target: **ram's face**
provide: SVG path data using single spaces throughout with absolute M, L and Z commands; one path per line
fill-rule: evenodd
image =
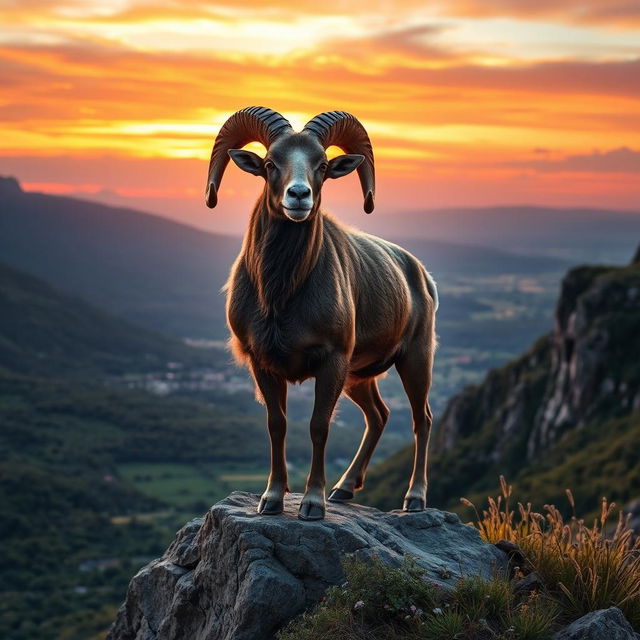
M 319 207 L 321 189 L 326 176 L 328 165 L 326 153 L 318 141 L 306 135 L 292 135 L 276 141 L 270 148 L 263 162 L 266 173 L 270 210 L 276 210 L 291 220 L 297 222 L 304 221 Z
M 328 161 L 324 148 L 315 137 L 303 133 L 280 137 L 271 145 L 264 159 L 251 152 L 243 150 L 233 150 L 229 152 L 235 163 L 242 169 L 250 173 L 264 177 L 267 184 L 267 196 L 269 209 L 272 214 L 286 218 L 294 222 L 303 222 L 316 213 L 319 207 L 322 185 L 327 178 L 336 178 L 351 172 L 364 160 L 364 156 L 356 154 L 343 155 Z

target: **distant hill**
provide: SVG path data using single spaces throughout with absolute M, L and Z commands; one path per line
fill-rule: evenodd
M 117 315 L 162 332 L 184 337 L 224 338 L 227 334 L 224 324 L 224 296 L 219 292 L 242 243 L 240 238 L 211 234 L 152 215 L 71 198 L 23 192 L 15 179 L 0 177 L 0 256 L 3 261 L 41 277 L 63 290 L 77 294 Z M 433 241 L 423 236 L 422 225 L 417 225 L 416 237 L 409 239 L 397 238 L 397 232 L 390 232 L 388 237 L 406 245 L 436 276 L 489 277 L 499 274 L 535 274 L 565 271 L 569 264 L 564 260 L 552 257 L 519 256 L 501 249 Z
M 177 340 L 136 326 L 87 303 L 80 298 L 60 292 L 39 278 L 0 263 L 0 366 L 17 373 L 56 377 L 74 377 L 84 379 L 88 376 L 99 377 L 164 370 L 169 360 L 190 366 L 211 366 L 223 356 L 216 351 L 191 348 Z
M 527 353 L 503 367 L 489 372 L 482 384 L 470 386 L 452 398 L 434 430 L 430 466 L 429 501 L 433 506 L 459 508 L 459 497 L 468 497 L 483 503 L 487 494 L 496 491 L 499 473 L 516 483 L 519 494 L 535 501 L 540 508 L 544 503 L 565 504 L 564 489 L 573 489 L 578 514 L 587 514 L 604 495 L 622 505 L 640 496 L 640 367 L 640 253 L 628 267 L 582 267 L 571 270 L 564 280 L 557 306 L 554 332 L 539 339 Z M 371 470 L 363 499 L 382 508 L 397 508 L 410 471 L 414 449 L 409 446 Z
M 565 259 L 541 255 L 523 255 L 490 247 L 463 244 L 416 237 L 406 238 L 393 238 L 393 240 L 410 251 L 423 262 L 428 269 L 440 277 L 445 276 L 472 277 L 492 277 L 505 274 L 534 276 L 545 273 L 564 271 L 572 264 Z
M 240 247 L 240 239 L 210 234 L 151 215 L 70 198 L 22 192 L 15 181 L 4 179 L 0 181 L 0 257 L 5 262 L 43 278 L 65 291 L 74 293 L 136 323 L 173 335 L 200 337 L 222 337 L 224 333 L 223 297 L 219 290 L 226 280 L 230 266 Z
M 372 217 L 369 224 L 374 233 L 394 234 L 397 228 L 412 229 L 414 238 L 424 239 L 495 248 L 521 254 L 558 257 L 569 260 L 573 263 L 622 263 L 631 254 L 640 238 L 640 210 L 634 212 L 581 208 L 559 208 L 532 206 L 497 206 L 480 208 L 450 208 L 398 213 L 391 217 Z

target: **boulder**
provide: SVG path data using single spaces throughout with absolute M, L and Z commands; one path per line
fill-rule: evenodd
M 126 598 L 108 635 L 108 640 L 262 640 L 273 638 L 278 629 L 306 608 L 318 602 L 327 588 L 344 580 L 341 560 L 345 554 L 356 554 L 366 561 L 374 556 L 396 567 L 406 555 L 413 556 L 425 570 L 425 577 L 444 588 L 451 588 L 461 576 L 478 575 L 489 578 L 494 571 L 506 571 L 506 555 L 493 546 L 482 541 L 477 530 L 462 523 L 457 515 L 432 509 L 417 513 L 387 512 L 355 504 L 328 503 L 326 520 L 301 522 L 297 517 L 301 494 L 287 494 L 284 512 L 279 516 L 263 516 L 256 513 L 259 496 L 243 492 L 235 492 L 211 508 L 204 518 L 195 519 L 182 528 L 163 556 L 144 567 L 131 580 Z
M 580 618 L 554 635 L 553 640 L 636 640 L 637 636 L 633 629 L 620 610 L 616 606 L 592 612 Z

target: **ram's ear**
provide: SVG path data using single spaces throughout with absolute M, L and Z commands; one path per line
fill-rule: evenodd
M 238 149 L 230 149 L 228 152 L 231 158 L 238 167 L 244 171 L 254 175 L 261 176 L 266 178 L 266 173 L 263 160 L 260 156 L 250 151 Z
M 360 154 L 344 154 L 334 158 L 329 162 L 326 174 L 326 177 L 334 179 L 347 175 L 359 167 L 365 159 L 365 156 Z

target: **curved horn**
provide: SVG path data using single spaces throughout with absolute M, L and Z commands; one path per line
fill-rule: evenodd
M 364 210 L 367 214 L 374 210 L 375 186 L 375 171 L 373 151 L 369 137 L 364 127 L 354 115 L 340 111 L 323 112 L 316 116 L 307 123 L 303 129 L 319 138 L 325 149 L 332 145 L 340 147 L 347 153 L 363 154 L 365 158 L 364 162 L 357 168 L 364 198 Z
M 240 148 L 250 142 L 257 141 L 263 144 L 267 148 L 272 144 L 274 140 L 287 130 L 291 130 L 291 125 L 282 115 L 268 108 L 257 106 L 243 108 L 229 117 L 220 130 L 214 144 L 209 165 L 206 195 L 206 205 L 210 208 L 214 208 L 217 203 L 217 192 L 223 175 L 229 160 L 228 150 L 236 148 Z

